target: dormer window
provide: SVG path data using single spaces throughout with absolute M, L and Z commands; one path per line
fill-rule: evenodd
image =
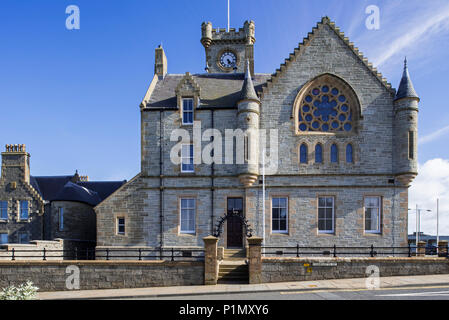
M 194 106 L 193 98 L 185 98 L 183 99 L 182 100 L 182 124 L 185 125 L 191 125 L 193 124 L 193 120 Z

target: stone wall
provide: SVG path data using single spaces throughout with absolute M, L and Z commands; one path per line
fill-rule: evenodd
M 52 241 L 32 241 L 28 244 L 12 244 L 0 245 L 0 261 L 7 261 L 12 259 L 14 248 L 14 260 L 43 260 L 44 252 L 43 253 L 44 247 L 46 251 L 45 256 L 47 260 L 63 260 L 64 240 L 59 239 Z
M 449 274 L 449 260 L 446 258 L 418 258 L 316 258 L 312 259 L 308 258 L 262 258 L 261 283 L 299 281 L 351 278 L 363 278 L 368 276 L 367 271 L 367 266 L 378 266 L 381 277 L 396 276 L 428 275 L 435 274 Z
M 30 279 L 42 291 L 66 291 L 66 280 L 74 272 L 67 270 L 67 266 L 78 266 L 80 273 L 80 290 L 108 289 L 135 288 L 167 286 L 204 285 L 204 262 L 178 262 L 156 261 L 125 262 L 121 261 L 56 261 L 0 261 L 0 288 L 23 283 Z
M 2 160 L 0 186 L 0 201 L 8 201 L 8 215 L 7 219 L 0 219 L 0 233 L 8 235 L 8 243 L 20 243 L 20 234 L 26 234 L 29 242 L 31 240 L 43 239 L 42 229 L 43 231 L 43 200 L 37 192 L 30 184 L 29 168 L 30 160 L 30 156 L 25 150 L 24 145 L 20 151 L 7 146 L 6 152 L 1 152 Z M 20 201 L 28 201 L 28 219 L 24 220 L 20 219 Z
M 47 213 L 51 215 L 51 239 L 60 238 L 65 239 L 89 241 L 96 241 L 96 217 L 92 206 L 84 203 L 69 201 L 55 201 L 51 203 L 50 212 Z M 59 224 L 59 208 L 63 209 L 63 228 L 61 231 Z

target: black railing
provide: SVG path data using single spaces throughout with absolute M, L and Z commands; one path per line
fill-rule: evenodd
M 204 261 L 204 249 L 155 248 L 154 249 L 138 248 L 107 248 L 103 249 L 89 248 L 76 248 L 68 250 L 56 250 L 43 248 L 38 250 L 27 250 L 13 248 L 9 250 L 0 251 L 0 261 L 5 259 L 14 261 L 17 260 L 40 260 L 44 261 L 55 260 L 132 260 L 136 261 L 153 260 L 178 261 Z
M 322 246 L 310 247 L 297 245 L 296 246 L 284 247 L 266 246 L 262 247 L 262 256 L 269 257 L 350 257 L 386 257 L 388 256 L 399 257 L 403 256 L 408 257 L 413 257 L 422 252 L 425 255 L 437 255 L 444 257 L 448 257 L 448 247 L 440 247 L 438 251 L 435 246 L 428 246 L 416 249 L 417 247 L 409 244 L 408 246 L 398 247 L 385 247 L 370 245 L 372 246 L 348 247 L 342 247 L 334 245 L 328 247 Z

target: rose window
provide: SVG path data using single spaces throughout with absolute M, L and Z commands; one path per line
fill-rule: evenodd
M 351 132 L 354 128 L 352 109 L 347 96 L 340 88 L 330 85 L 325 84 L 311 87 L 308 92 L 304 95 L 299 107 L 298 114 L 298 128 L 300 132 L 314 131 L 327 132 Z

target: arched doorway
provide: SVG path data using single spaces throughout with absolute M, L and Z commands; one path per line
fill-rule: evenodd
M 246 238 L 252 237 L 253 230 L 249 227 L 248 221 L 245 219 L 243 211 L 243 198 L 227 198 L 227 204 L 226 213 L 223 217 L 219 218 L 214 234 L 215 237 L 219 237 L 222 233 L 223 225 L 226 220 L 226 242 L 227 248 L 242 248 L 244 245 L 243 240 L 243 230 L 245 230 Z

